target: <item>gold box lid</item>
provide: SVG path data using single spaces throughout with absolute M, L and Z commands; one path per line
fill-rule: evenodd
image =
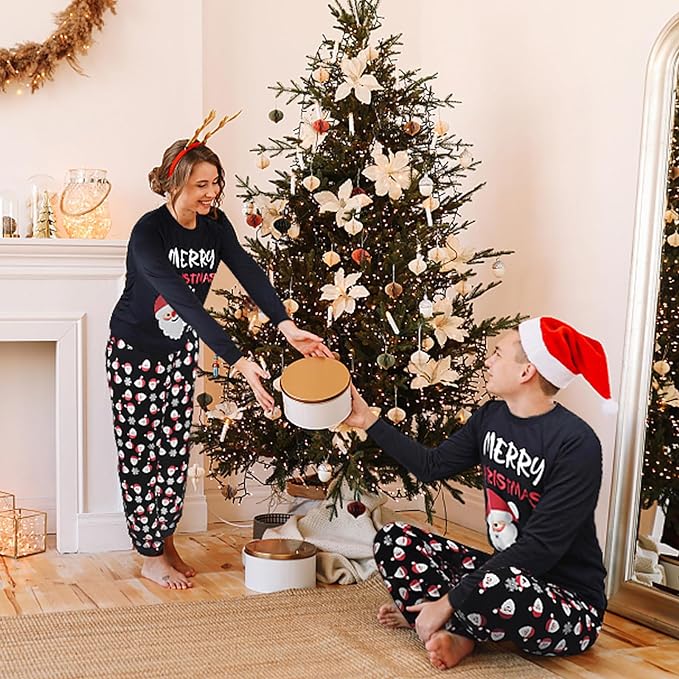
M 310 357 L 297 360 L 285 368 L 281 377 L 281 388 L 286 395 L 296 401 L 307 403 L 321 403 L 332 399 L 338 396 L 348 388 L 351 382 L 351 376 L 347 368 L 340 362 L 331 358 Z
M 250 541 L 244 547 L 245 554 L 255 557 L 276 560 L 292 560 L 308 558 L 316 554 L 317 550 L 316 546 L 311 543 L 300 540 L 290 539 L 262 539 Z

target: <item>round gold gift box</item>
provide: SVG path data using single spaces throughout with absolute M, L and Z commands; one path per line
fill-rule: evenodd
M 283 407 L 286 418 L 293 424 L 308 430 L 319 430 L 331 428 L 342 422 L 350 413 L 352 408 L 350 387 L 351 377 L 347 368 L 337 360 L 326 358 L 309 357 L 298 360 L 291 364 L 283 371 L 280 384 L 283 397 Z

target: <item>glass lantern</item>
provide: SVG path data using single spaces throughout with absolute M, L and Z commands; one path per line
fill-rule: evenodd
M 109 233 L 111 226 L 111 221 L 108 203 L 108 199 L 111 189 L 111 185 L 106 176 L 106 171 L 98 169 L 73 169 L 68 172 L 65 186 L 61 195 L 60 206 L 63 219 L 63 227 L 70 238 L 79 239 L 104 239 Z
M 0 190 L 0 222 L 1 228 L 0 233 L 0 237 L 5 238 L 15 238 L 19 237 L 18 224 L 18 200 L 16 195 L 13 191 L 5 190 Z
M 21 235 L 37 237 L 54 237 L 56 229 L 56 216 L 59 198 L 57 182 L 52 176 L 42 174 L 29 177 L 26 195 L 26 233 Z M 48 214 L 48 204 L 53 222 L 52 234 L 44 233 L 51 230 L 45 227 L 46 218 Z
M 0 512 L 0 555 L 18 558 L 45 551 L 46 547 L 47 513 L 42 511 L 18 508 Z
M 13 510 L 15 507 L 15 496 L 11 493 L 0 491 L 0 511 Z

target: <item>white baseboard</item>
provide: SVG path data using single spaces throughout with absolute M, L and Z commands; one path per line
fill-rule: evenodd
M 185 497 L 182 517 L 177 527 L 177 532 L 182 533 L 194 533 L 206 531 L 208 522 L 208 506 L 206 496 L 202 494 L 192 495 L 188 493 Z
M 116 512 L 112 513 L 90 513 L 78 515 L 78 552 L 100 552 L 124 550 L 131 549 L 132 545 L 129 537 L 123 512 Z

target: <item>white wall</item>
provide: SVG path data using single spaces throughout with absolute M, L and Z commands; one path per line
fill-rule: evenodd
M 12 90 L 0 95 L 0 186 L 22 190 L 28 177 L 35 174 L 50 174 L 62 185 L 67 169 L 77 167 L 107 168 L 113 187 L 110 202 L 114 225 L 110 238 L 125 238 L 140 215 L 158 204 L 159 198 L 148 189 L 147 175 L 151 168 L 159 164 L 165 147 L 194 128 L 202 113 L 202 5 L 200 0 L 118 0 L 116 16 L 107 11 L 103 31 L 94 33 L 94 44 L 79 62 L 88 77 L 81 77 L 64 63 L 59 67 L 54 80 L 35 93 L 18 96 Z M 53 29 L 52 15 L 67 6 L 63 0 L 32 0 L 28 3 L 3 3 L 0 25 L 0 45 L 8 47 L 20 41 L 45 39 Z

